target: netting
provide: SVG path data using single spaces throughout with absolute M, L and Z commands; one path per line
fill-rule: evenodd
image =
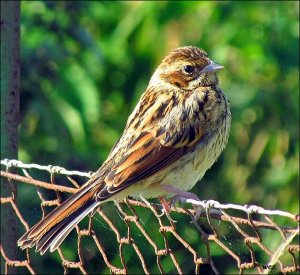
M 152 202 L 127 199 L 122 202 L 108 203 L 99 209 L 94 215 L 90 216 L 76 227 L 76 237 L 66 240 L 57 251 L 52 253 L 57 255 L 65 274 L 77 272 L 85 274 L 91 273 L 134 274 L 168 274 L 231 273 L 263 274 L 270 273 L 294 273 L 299 271 L 299 216 L 279 210 L 268 210 L 255 206 L 224 204 L 214 201 L 197 201 L 187 200 L 187 203 L 202 205 L 202 210 L 200 214 L 189 204 L 172 207 L 171 217 L 178 222 L 167 219 L 165 215 L 161 215 L 161 205 Z M 1 176 L 4 180 L 1 184 L 19 183 L 21 182 L 36 186 L 27 193 L 26 199 L 34 203 L 34 195 L 39 199 L 43 217 L 55 206 L 60 205 L 66 193 L 74 193 L 80 185 L 77 180 L 89 178 L 93 173 L 85 173 L 77 171 L 70 171 L 58 166 L 43 166 L 35 164 L 27 164 L 14 160 L 1 160 Z M 41 273 L 43 257 L 47 257 L 47 253 L 41 256 L 32 249 L 26 249 L 18 259 L 10 259 L 1 242 L 1 256 L 4 263 L 6 274 L 11 266 L 20 269 L 20 273 Z M 32 212 L 27 209 L 24 200 L 17 198 L 16 191 L 11 184 L 11 195 L 7 196 L 1 195 L 1 208 L 12 207 L 20 226 L 20 233 L 19 237 L 37 221 L 31 222 L 30 227 L 27 221 L 37 217 L 36 211 Z M 77 255 L 75 260 L 70 250 Z

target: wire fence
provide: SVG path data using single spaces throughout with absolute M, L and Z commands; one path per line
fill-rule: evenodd
M 77 250 L 77 259 L 70 255 L 70 245 L 66 250 L 63 244 L 57 251 L 61 265 L 65 274 L 77 272 L 84 274 L 92 273 L 133 274 L 181 274 L 202 273 L 209 274 L 238 273 L 242 274 L 295 273 L 299 272 L 299 216 L 279 210 L 267 210 L 257 206 L 244 206 L 232 204 L 224 204 L 214 201 L 199 201 L 187 200 L 183 207 L 172 207 L 170 215 L 179 222 L 172 221 L 161 214 L 161 206 L 152 202 L 127 199 L 123 202 L 106 205 L 98 209 L 96 214 L 87 218 L 84 224 L 80 223 L 76 228 L 77 233 L 76 240 L 72 239 L 73 251 Z M 33 197 L 36 193 L 39 199 L 43 216 L 49 212 L 49 208 L 59 205 L 62 201 L 62 197 L 67 193 L 75 193 L 79 187 L 78 179 L 84 179 L 92 176 L 92 172 L 87 173 L 76 171 L 69 171 L 61 167 L 49 165 L 25 164 L 19 160 L 1 160 L 1 177 L 6 180 L 1 184 L 11 184 L 11 194 L 5 197 L 1 192 L 1 208 L 12 207 L 21 229 L 19 237 L 30 227 L 27 221 L 34 218 L 32 212 L 27 216 L 22 200 L 11 183 L 16 182 L 21 182 L 35 186 L 35 192 L 29 192 L 31 197 L 26 199 L 34 201 Z M 3 247 L 1 242 L 1 259 L 5 264 L 5 273 L 11 267 L 19 268 L 21 273 L 42 273 L 40 261 L 48 255 L 40 256 L 31 249 L 27 249 L 21 254 L 20 259 L 12 259 L 8 257 L 7 248 Z M 195 204 L 202 207 L 201 213 L 195 210 Z M 48 191 L 55 194 L 54 198 L 49 199 Z M 32 176 L 38 171 L 44 174 Z M 3 228 L 9 230 L 9 224 Z M 88 246 L 85 239 L 89 239 Z

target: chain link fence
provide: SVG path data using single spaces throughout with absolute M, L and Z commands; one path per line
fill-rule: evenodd
M 67 245 L 62 244 L 60 248 L 54 253 L 61 263 L 64 273 L 87 274 L 91 273 L 112 274 L 189 274 L 193 273 L 218 274 L 228 273 L 253 274 L 299 273 L 299 216 L 279 210 L 268 210 L 255 206 L 244 206 L 232 204 L 221 204 L 215 201 L 200 201 L 187 200 L 187 204 L 173 207 L 170 214 L 175 221 L 167 219 L 165 215 L 161 215 L 161 206 L 152 202 L 127 199 L 123 202 L 107 203 L 94 214 L 76 227 L 76 234 Z M 34 164 L 24 164 L 18 160 L 1 160 L 1 170 L 2 184 L 11 184 L 11 194 L 5 197 L 1 192 L 1 208 L 9 207 L 13 209 L 20 226 L 20 238 L 36 221 L 29 225 L 28 221 L 37 217 L 36 210 L 29 210 L 22 203 L 27 200 L 34 202 L 34 196 L 39 198 L 43 217 L 55 206 L 60 204 L 67 193 L 74 193 L 81 186 L 78 182 L 88 178 L 93 174 L 76 171 L 69 171 L 64 168 L 56 166 L 45 166 Z M 8 258 L 7 247 L 3 247 L 1 242 L 1 260 L 5 265 L 5 273 L 12 266 L 19 269 L 21 273 L 43 273 L 40 262 L 48 255 L 41 256 L 32 249 L 27 249 L 23 253 L 14 243 L 10 244 L 21 253 L 19 259 Z M 27 194 L 25 199 L 21 200 L 11 182 L 35 185 L 34 189 L 26 185 Z M 195 205 L 200 205 L 202 209 L 201 213 L 195 211 Z M 76 260 L 70 253 L 70 249 L 73 254 L 76 249 Z M 9 224 L 4 228 L 9 230 Z

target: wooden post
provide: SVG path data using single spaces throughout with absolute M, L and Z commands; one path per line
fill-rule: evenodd
M 1 159 L 5 158 L 14 159 L 18 159 L 18 131 L 20 94 L 19 90 L 20 82 L 20 1 L 1 1 Z M 17 224 L 16 215 L 10 203 L 1 204 L 1 244 L 7 256 L 12 260 L 17 260 L 17 249 L 16 245 L 17 239 Z M 1 177 L 1 197 L 7 197 L 12 196 L 12 186 L 5 178 Z M 17 269 L 14 267 L 9 267 L 6 271 L 9 274 L 17 274 Z M 3 259 L 1 256 L 1 275 L 5 272 Z

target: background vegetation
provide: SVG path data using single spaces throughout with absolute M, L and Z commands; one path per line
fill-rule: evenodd
M 58 165 L 71 169 L 95 171 L 105 159 L 110 149 L 121 134 L 127 119 L 145 88 L 151 75 L 163 56 L 174 47 L 185 45 L 196 45 L 206 50 L 212 59 L 226 67 L 219 74 L 221 86 L 231 100 L 232 118 L 232 128 L 228 146 L 220 159 L 193 190 L 202 199 L 215 199 L 223 203 L 256 204 L 266 208 L 298 212 L 299 144 L 299 1 L 241 2 L 185 2 L 151 2 L 45 1 L 23 1 L 21 9 L 21 67 L 21 94 L 20 159 L 26 162 Z M 36 219 L 30 205 L 30 192 L 27 187 L 21 187 L 19 193 L 27 203 L 25 211 L 31 212 L 32 219 Z M 40 265 L 42 271 L 51 261 L 55 262 L 55 255 L 43 257 L 45 262 Z

